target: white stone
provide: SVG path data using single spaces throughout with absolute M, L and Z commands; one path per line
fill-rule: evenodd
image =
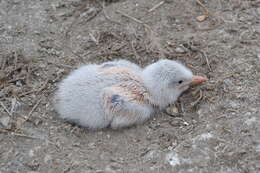
M 183 48 L 179 47 L 178 47 L 174 50 L 178 53 L 185 53 L 186 52 Z
M 169 153 L 166 157 L 166 160 L 170 165 L 174 167 L 175 166 L 180 164 L 180 160 L 177 153 L 173 152 Z
M 260 52 L 257 53 L 257 57 L 260 61 Z
M 248 119 L 244 122 L 248 125 L 249 126 L 256 122 L 257 121 L 256 117 L 252 117 Z
M 8 127 L 10 121 L 10 117 L 8 116 L 2 116 L 4 117 L 0 117 L 0 122 L 5 128 Z

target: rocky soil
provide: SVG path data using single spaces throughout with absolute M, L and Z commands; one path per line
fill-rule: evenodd
M 256 173 L 260 171 L 260 0 L 120 0 L 116 1 L 76 0 L 0 0 L 0 173 L 11 173 L 62 172 L 66 173 L 119 172 L 144 172 L 213 173 Z M 178 60 L 190 67 L 194 73 L 206 76 L 210 81 L 202 86 L 191 89 L 182 95 L 176 104 L 166 109 L 170 115 L 162 113 L 144 124 L 125 129 L 115 130 L 106 129 L 99 131 L 92 131 L 72 125 L 59 119 L 53 108 L 52 99 L 58 83 L 72 70 L 83 64 L 90 63 L 97 63 L 120 58 L 129 60 L 144 66 L 162 58 Z

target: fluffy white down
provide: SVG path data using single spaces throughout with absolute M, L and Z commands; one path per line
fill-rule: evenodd
M 122 109 L 130 109 L 130 113 L 136 114 L 136 121 L 130 123 L 128 118 L 124 115 L 120 118 L 115 119 L 112 123 L 113 115 L 109 116 L 105 113 L 104 107 L 101 95 L 108 87 L 113 86 L 121 82 L 119 78 L 114 78 L 100 73 L 100 67 L 106 68 L 111 66 L 122 67 L 126 67 L 139 74 L 143 78 L 141 82 L 151 94 L 151 101 L 155 103 L 160 107 L 163 107 L 170 103 L 173 103 L 183 91 L 173 90 L 172 91 L 176 92 L 171 94 L 163 92 L 167 82 L 172 80 L 172 76 L 177 75 L 176 77 L 181 76 L 190 81 L 192 74 L 186 67 L 177 63 L 172 64 L 176 71 L 173 68 L 168 71 L 171 66 L 166 65 L 166 70 L 166 71 L 157 70 L 157 64 L 161 70 L 165 65 L 162 61 L 153 64 L 144 69 L 144 70 L 137 65 L 125 60 L 115 61 L 109 62 L 99 65 L 92 64 L 83 66 L 71 73 L 60 83 L 54 99 L 55 101 L 55 107 L 61 118 L 75 123 L 81 126 L 93 129 L 111 126 L 115 128 L 128 126 L 134 124 L 140 123 L 148 119 L 154 111 L 152 105 L 139 105 L 135 103 L 125 103 L 126 108 Z M 162 80 L 157 76 L 164 75 Z M 151 76 L 156 76 L 155 78 Z
M 107 86 L 107 83 L 105 83 L 101 76 L 98 75 L 97 69 L 97 65 L 87 65 L 82 67 L 81 67 L 73 72 L 66 78 L 60 83 L 59 88 L 56 94 L 56 109 L 62 118 L 67 120 L 89 128 L 105 127 L 109 124 L 104 118 L 104 112 L 100 102 L 100 93 L 103 88 Z

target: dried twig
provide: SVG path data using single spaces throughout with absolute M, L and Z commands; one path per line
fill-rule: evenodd
M 10 111 L 11 115 L 13 115 L 13 111 L 14 112 L 17 101 L 17 100 L 15 96 L 12 100 L 11 109 L 11 113 Z
M 206 8 L 204 4 L 201 4 L 203 3 L 199 0 L 196 0 L 197 4 L 199 4 L 204 10 L 206 14 L 205 15 L 207 16 L 212 15 L 207 8 Z
M 71 53 L 77 57 L 78 57 L 81 62 L 81 63 L 85 63 L 84 60 L 84 58 L 72 50 L 72 49 L 68 44 L 70 38 L 70 34 L 69 34 L 72 30 L 74 26 L 82 16 L 81 17 L 80 13 L 85 7 L 85 2 L 82 2 L 82 7 L 84 8 L 78 9 L 78 10 L 75 14 L 74 16 L 75 18 L 70 25 L 65 33 L 65 36 L 64 41 L 62 45 L 62 47 L 64 47 L 68 49 Z M 100 10 L 98 11 L 89 17 L 83 22 L 86 23 L 90 21 L 96 17 L 100 12 L 102 10 Z
M 171 117 L 176 117 L 172 114 L 168 113 L 166 109 L 165 109 L 161 111 L 163 112 L 161 113 L 163 113 Z
M 82 9 L 78 9 L 74 15 L 75 18 L 70 25 L 65 33 L 65 38 L 69 38 L 70 37 L 69 34 L 73 28 L 73 27 L 78 21 L 78 20 L 82 18 L 82 15 L 79 13 L 85 8 L 84 5 Z M 99 13 L 101 11 L 98 11 L 92 15 L 85 20 L 84 23 L 86 23 L 90 21 L 96 17 Z
M 85 63 L 84 60 L 84 58 L 80 55 L 74 51 L 73 51 L 71 47 L 67 45 L 64 45 L 64 47 L 65 47 L 74 55 L 79 58 L 79 59 L 81 63 Z
M 92 41 L 97 45 L 99 44 L 98 38 L 97 40 L 94 35 L 91 33 L 89 33 L 89 35 Z
M 140 24 L 146 24 L 144 22 L 127 14 L 124 13 L 118 10 L 115 12 L 118 13 L 125 17 L 126 17 Z
M 50 64 L 52 64 L 57 66 L 58 67 L 63 67 L 71 69 L 74 69 L 75 67 L 69 65 L 57 63 L 49 61 L 47 62 Z
M 103 9 L 103 14 L 105 18 L 109 21 L 118 25 L 122 25 L 122 24 L 116 21 L 111 19 L 106 13 Z
M 150 26 L 142 21 L 129 15 L 117 10 L 116 13 L 118 13 L 125 17 L 126 17 L 140 24 L 141 24 L 151 32 L 154 32 Z
M 214 119 L 216 120 L 224 118 L 227 118 L 227 115 L 221 115 L 217 117 Z
M 32 114 L 36 109 L 42 100 L 42 99 L 43 98 L 39 99 L 37 103 L 34 105 L 32 109 L 29 113 L 25 120 L 26 121 L 28 121 L 30 118 Z
M 36 92 L 36 90 L 32 90 L 25 92 L 18 95 L 18 97 L 22 97 L 32 93 Z
M 17 96 L 22 97 L 29 94 L 36 92 L 36 94 L 38 94 L 47 87 L 47 85 L 49 81 L 49 80 L 48 78 L 40 88 L 31 90 L 20 94 Z
M 184 109 L 184 105 L 181 101 L 180 106 L 181 112 L 184 113 L 185 112 Z
M 117 10 L 116 13 L 118 13 L 125 17 L 126 17 L 140 24 L 141 24 L 146 28 L 152 33 L 154 33 L 154 32 L 150 26 L 142 21 L 127 14 L 126 14 L 123 12 Z
M 155 33 L 156 34 L 149 25 L 140 20 L 122 12 L 117 10 L 116 13 L 118 13 L 125 17 L 126 17 L 136 22 L 137 23 L 141 24 L 150 32 L 149 34 L 151 35 L 150 40 L 151 38 L 151 43 L 153 43 L 154 44 L 156 48 L 158 48 L 161 55 L 161 56 L 165 56 L 162 54 L 165 53 L 165 50 L 161 48 L 161 47 L 158 43 L 156 39 Z
M 47 87 L 47 85 L 49 81 L 49 79 L 48 79 L 44 82 L 43 86 L 36 90 L 37 93 L 35 94 L 38 94 Z
M 200 51 L 202 55 L 203 55 L 206 60 L 207 65 L 210 71 L 212 71 L 208 58 L 205 52 L 204 51 Z
M 25 78 L 26 77 L 22 77 L 20 78 L 12 79 L 6 82 L 8 83 L 12 83 L 20 80 L 24 80 Z
M 30 86 L 30 77 L 33 71 L 31 65 L 31 63 L 29 63 L 27 67 L 26 80 L 26 85 Z
M 15 69 L 17 67 L 18 57 L 16 50 L 14 53 L 14 59 L 15 57 L 14 61 Z
M 8 130 L 4 129 L 0 129 L 0 133 L 6 133 L 16 136 L 20 137 L 24 137 L 34 139 L 40 139 L 32 136 L 29 136 L 24 134 L 18 133 Z
M 0 102 L 0 103 L 3 108 L 8 114 L 11 118 L 12 116 L 11 112 L 7 109 L 3 102 Z
M 132 40 L 131 42 L 131 46 L 133 51 L 136 58 L 137 59 L 141 58 L 140 57 L 137 52 L 134 46 L 134 44 Z
M 206 54 L 204 52 L 204 56 L 206 60 L 207 65 L 210 71 L 212 71 L 211 66 L 210 66 L 208 58 Z
M 99 5 L 102 6 L 103 12 L 104 17 L 111 22 L 119 25 L 123 25 L 122 24 L 118 22 L 111 19 L 107 14 L 105 8 L 105 2 L 104 0 L 102 4 Z M 97 0 L 97 2 L 98 2 L 98 1 Z
M 164 1 L 162 1 L 160 2 L 154 6 L 149 10 L 147 11 L 150 12 L 151 12 L 158 8 L 166 2 Z
M 199 92 L 200 90 L 200 95 L 198 99 L 190 104 L 194 107 L 203 97 L 202 91 L 200 89 Z
M 0 66 L 1 64 L 1 70 L 4 70 L 6 65 L 6 60 L 7 62 L 6 57 L 2 58 L 2 60 L 0 62 L 1 62 Z

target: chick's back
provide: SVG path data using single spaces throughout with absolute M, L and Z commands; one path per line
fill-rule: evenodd
M 58 90 L 55 97 L 55 110 L 59 113 L 60 117 L 68 121 L 73 122 L 77 124 L 85 127 L 94 128 L 102 128 L 108 126 L 110 122 L 105 115 L 103 105 L 103 99 L 101 95 L 104 88 L 112 86 L 117 85 L 123 82 L 128 82 L 135 79 L 129 78 L 129 75 L 124 75 L 124 73 L 131 73 L 135 74 L 134 70 L 129 68 L 111 67 L 104 67 L 100 65 L 95 65 L 91 64 L 82 67 L 70 73 L 59 85 Z

